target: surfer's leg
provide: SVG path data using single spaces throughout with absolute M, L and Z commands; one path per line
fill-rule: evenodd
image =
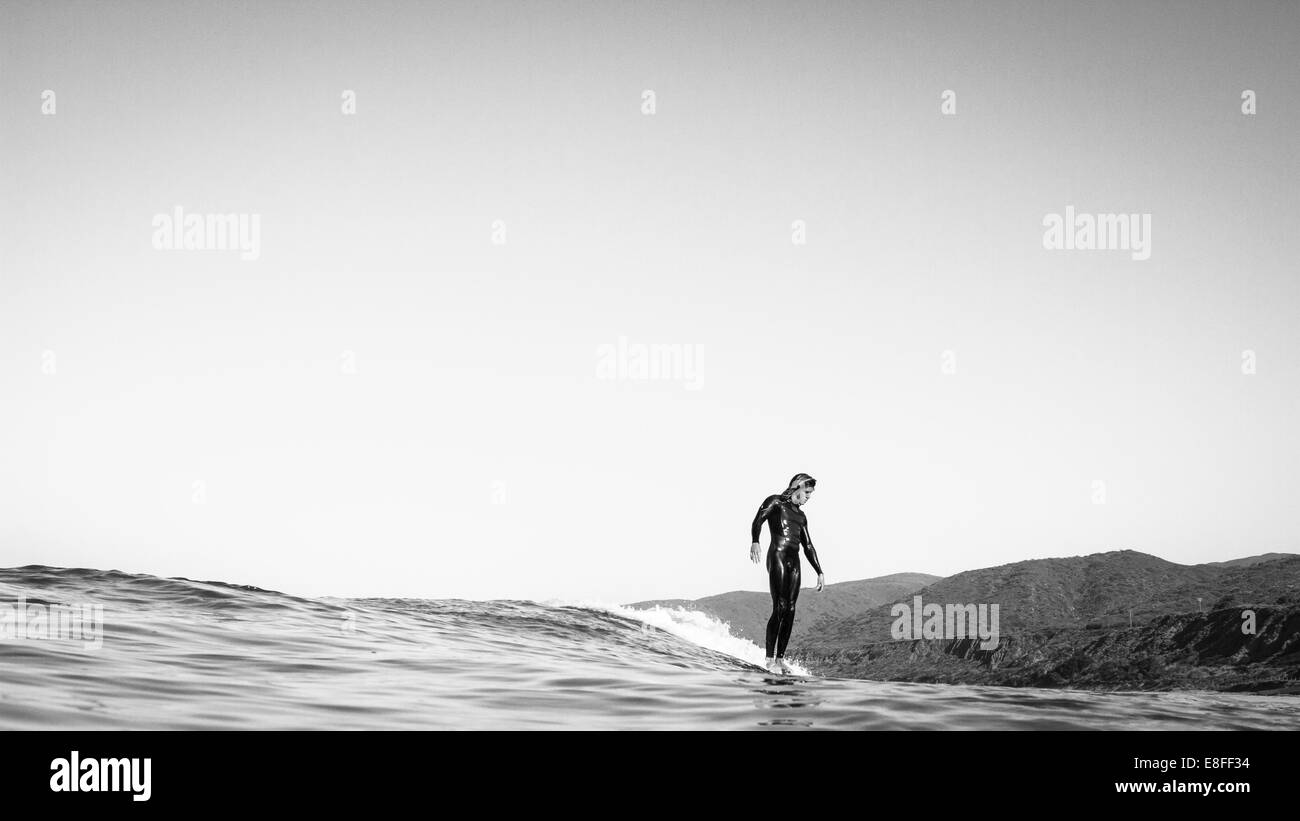
M 767 566 L 769 573 L 769 585 L 773 606 L 771 615 L 766 629 L 765 644 L 765 656 L 769 663 L 772 661 L 781 623 L 781 611 L 780 602 L 783 585 L 784 569 L 784 564 L 778 556 L 774 555 L 774 550 L 770 547 L 767 559 Z
M 801 569 L 797 554 L 795 554 L 789 564 L 784 575 L 784 583 L 782 588 L 783 618 L 780 627 L 776 649 L 776 659 L 783 659 L 794 621 L 796 605 L 800 587 Z

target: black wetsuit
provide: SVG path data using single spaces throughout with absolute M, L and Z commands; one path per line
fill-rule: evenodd
M 800 551 L 801 544 L 809 561 L 819 575 L 822 571 L 808 531 L 806 516 L 798 506 L 779 495 L 772 495 L 764 501 L 753 521 L 751 529 L 751 543 L 758 543 L 762 522 L 768 521 L 772 541 L 767 554 L 767 566 L 773 610 L 766 629 L 766 657 L 783 657 L 792 629 L 801 576 Z

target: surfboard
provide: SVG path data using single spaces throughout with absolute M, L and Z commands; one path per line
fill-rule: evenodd
M 792 670 L 785 672 L 779 672 L 760 665 L 756 665 L 757 670 L 762 672 L 768 678 L 784 682 L 801 681 L 806 681 L 815 678 L 815 676 L 799 673 Z

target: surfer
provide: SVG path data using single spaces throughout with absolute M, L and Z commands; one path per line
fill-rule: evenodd
M 766 560 L 773 609 L 766 628 L 766 666 L 770 671 L 784 673 L 790 672 L 783 658 L 794 621 L 795 607 L 800 588 L 801 567 L 799 552 L 801 546 L 818 576 L 816 590 L 821 591 L 824 586 L 824 576 L 809 534 L 806 514 L 799 508 L 807 502 L 815 488 L 816 480 L 804 473 L 794 475 L 783 493 L 766 497 L 751 525 L 751 561 L 758 563 L 761 547 L 759 541 L 761 527 L 764 521 L 768 522 L 771 541 Z

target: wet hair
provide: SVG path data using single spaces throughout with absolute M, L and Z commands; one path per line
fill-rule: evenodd
M 788 499 L 792 498 L 793 494 L 802 487 L 811 490 L 815 488 L 816 484 L 816 479 L 805 473 L 798 473 L 790 479 L 787 489 L 781 495 L 784 499 Z

